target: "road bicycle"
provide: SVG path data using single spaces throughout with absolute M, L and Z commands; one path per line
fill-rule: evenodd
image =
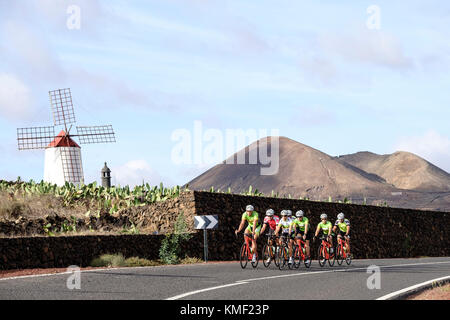
M 343 261 L 345 260 L 348 266 L 349 265 L 350 265 L 352 260 L 351 255 L 347 254 L 346 249 L 346 242 L 344 238 L 342 237 L 338 237 L 338 244 L 336 252 L 336 259 L 339 266 L 342 265 Z
M 296 239 L 295 244 L 293 248 L 294 256 L 293 254 L 294 260 L 294 267 L 298 269 L 302 261 L 303 261 L 306 268 L 309 268 L 311 265 L 311 258 L 305 259 L 307 258 L 306 253 L 306 244 L 302 237 L 303 236 L 297 236 Z
M 335 260 L 335 254 L 330 253 L 330 252 L 332 248 L 331 244 L 326 240 L 326 237 L 322 237 L 321 240 L 322 241 L 320 247 L 319 245 L 318 254 L 318 258 L 319 264 L 322 268 L 325 264 L 327 260 L 329 264 L 329 265 L 333 267 Z
M 263 248 L 262 255 L 263 263 L 266 268 L 268 268 L 273 260 L 274 264 L 275 263 L 276 267 L 278 267 L 278 261 L 276 258 L 276 254 L 278 246 L 277 242 L 277 238 L 275 235 L 271 234 L 267 234 L 267 241 Z M 269 243 L 272 242 L 272 245 Z
M 280 238 L 282 241 L 282 245 L 277 247 L 276 255 L 276 259 L 278 264 L 278 268 L 281 270 L 285 268 L 286 264 L 288 265 L 289 269 L 293 269 L 294 265 L 289 263 L 289 247 L 288 245 L 290 238 L 288 235 L 281 235 Z
M 257 267 L 259 261 L 259 257 L 257 252 L 255 252 L 256 256 L 256 261 L 254 262 L 252 261 L 253 255 L 251 251 L 252 244 L 251 242 L 253 239 L 253 235 L 248 235 L 244 233 L 244 242 L 241 247 L 240 252 L 240 264 L 242 269 L 246 268 L 248 262 L 250 261 L 254 269 L 255 268 Z

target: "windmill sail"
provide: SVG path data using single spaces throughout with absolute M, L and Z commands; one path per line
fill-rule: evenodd
M 109 143 L 116 142 L 114 133 L 113 129 L 111 125 L 104 125 L 102 126 L 77 126 L 77 135 L 79 139 L 81 144 L 98 143 Z
M 18 149 L 21 150 L 38 149 L 42 149 L 46 147 L 55 137 L 55 131 L 53 125 L 48 127 L 39 127 L 17 128 L 17 135 Z
M 60 89 L 52 91 L 49 91 L 50 102 L 52 109 L 53 117 L 55 125 L 63 125 L 67 128 L 67 124 L 74 123 L 76 122 L 75 117 L 72 99 L 70 88 Z

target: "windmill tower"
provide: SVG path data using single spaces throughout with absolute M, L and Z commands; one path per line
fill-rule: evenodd
M 115 142 L 115 138 L 113 129 L 111 125 L 95 126 L 76 126 L 77 134 L 72 135 L 70 132 L 72 125 L 68 129 L 67 125 L 71 124 L 76 122 L 73 106 L 71 92 L 69 88 L 50 91 L 49 95 L 54 121 L 54 126 L 41 127 L 17 128 L 18 150 L 39 149 L 45 149 L 44 181 L 59 185 L 63 185 L 67 182 L 75 184 L 79 184 L 84 183 L 84 179 L 80 146 L 72 139 L 77 136 L 81 144 L 98 143 L 106 143 Z M 55 126 L 64 126 L 57 136 L 55 134 Z

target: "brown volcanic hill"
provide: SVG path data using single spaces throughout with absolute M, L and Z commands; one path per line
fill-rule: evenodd
M 263 166 L 260 162 L 256 164 L 228 164 L 224 162 L 215 166 L 188 183 L 190 189 L 197 190 L 207 190 L 212 186 L 216 189 L 226 190 L 231 187 L 232 192 L 238 193 L 248 189 L 250 185 L 268 196 L 273 190 L 281 195 L 290 195 L 294 197 L 308 197 L 312 199 L 326 199 L 331 195 L 333 199 L 347 197 L 364 197 L 368 195 L 375 196 L 389 195 L 397 189 L 386 183 L 379 177 L 373 174 L 369 174 L 354 166 L 338 160 L 320 151 L 285 137 L 279 137 L 279 171 L 273 175 L 262 175 L 260 170 Z M 250 150 L 259 150 L 258 142 L 268 141 L 268 145 L 271 146 L 270 137 L 255 142 L 233 155 L 230 159 L 236 159 L 237 153 L 245 153 L 245 163 L 249 163 L 249 156 Z
M 450 191 L 450 174 L 418 156 L 412 153 L 399 151 L 392 154 L 380 155 L 369 152 L 361 152 L 337 157 L 336 159 L 342 163 L 347 163 L 368 173 L 376 175 L 398 188 L 412 190 L 442 192 Z

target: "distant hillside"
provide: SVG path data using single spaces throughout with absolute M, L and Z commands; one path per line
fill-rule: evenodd
M 366 173 L 360 169 L 339 161 L 332 157 L 320 151 L 285 137 L 279 137 L 279 172 L 274 175 L 260 175 L 261 164 L 230 164 L 220 163 L 188 183 L 191 189 L 208 189 L 212 186 L 225 190 L 229 187 L 236 192 L 246 190 L 250 185 L 263 193 L 270 194 L 272 190 L 280 194 L 285 195 L 308 197 L 316 199 L 324 199 L 330 196 L 339 197 L 345 197 L 352 194 L 362 196 L 370 194 L 379 194 L 394 191 L 393 187 L 385 184 L 378 176 Z M 249 149 L 258 148 L 258 142 L 255 142 L 238 152 L 244 152 L 248 160 Z
M 189 188 L 195 190 L 208 190 L 212 187 L 226 191 L 229 187 L 235 194 L 247 190 L 250 186 L 269 196 L 273 190 L 281 196 L 306 197 L 316 200 L 326 200 L 329 196 L 334 200 L 348 198 L 359 204 L 366 198 L 368 204 L 386 203 L 391 206 L 433 210 L 450 211 L 450 179 L 449 174 L 421 158 L 413 154 L 405 152 L 397 152 L 391 155 L 379 155 L 368 152 L 359 152 L 354 154 L 337 157 L 332 157 L 318 150 L 285 137 L 279 137 L 279 171 L 273 175 L 261 175 L 262 165 L 258 158 L 257 164 L 229 164 L 224 161 L 188 182 Z M 266 141 L 271 149 L 271 138 L 267 137 L 253 143 L 233 155 L 229 159 L 237 159 L 237 154 L 245 153 L 245 163 L 249 163 L 249 150 L 258 150 L 260 142 Z
M 369 152 L 360 152 L 352 154 L 340 156 L 336 158 L 338 161 L 347 163 L 368 173 L 376 175 L 398 188 L 404 189 L 424 191 L 443 192 L 450 191 L 450 174 L 418 156 L 412 153 L 399 151 L 392 154 L 380 155 Z

